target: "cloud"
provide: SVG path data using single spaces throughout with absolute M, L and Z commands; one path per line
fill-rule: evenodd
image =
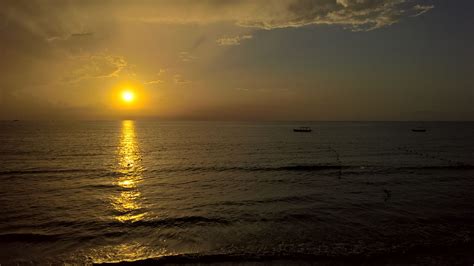
M 251 35 L 241 35 L 243 36 L 224 37 L 222 37 L 216 40 L 217 44 L 221 46 L 236 46 L 241 44 L 241 41 L 246 40 L 252 39 L 254 37 Z
M 91 36 L 95 33 L 91 32 L 83 32 L 79 33 L 73 33 L 69 36 L 74 37 L 82 37 Z
M 115 1 L 61 1 L 20 0 L 2 2 L 0 8 L 0 16 L 4 17 L 6 21 L 20 24 L 36 35 L 42 36 L 46 39 L 70 37 L 78 33 L 96 32 L 100 30 L 99 24 L 131 21 L 149 23 L 182 24 L 206 24 L 222 22 L 229 22 L 244 27 L 267 29 L 298 27 L 309 25 L 338 25 L 353 31 L 364 31 L 377 29 L 391 25 L 407 17 L 420 16 L 435 7 L 429 4 L 434 0 L 269 0 L 265 1 L 245 0 L 210 0 L 200 1 L 192 0 L 120 1 L 120 5 Z M 206 37 L 196 43 L 197 47 Z
M 164 83 L 163 76 L 166 71 L 165 69 L 160 69 L 156 75 L 155 74 L 155 79 L 143 82 L 145 83 L 143 84 L 150 85 L 155 85 Z
M 345 7 L 348 7 L 350 2 L 350 0 L 336 0 L 337 3 Z
M 347 29 L 354 31 L 367 31 L 389 26 L 400 21 L 404 17 L 420 13 L 413 7 L 420 6 L 417 1 L 405 0 L 339 0 L 335 1 L 329 0 L 294 0 L 290 1 L 282 1 L 283 4 L 266 16 L 242 19 L 236 22 L 238 25 L 268 29 L 294 27 L 298 27 L 310 25 L 340 25 Z
M 429 11 L 434 8 L 434 5 L 415 5 L 413 8 L 417 13 L 412 16 L 416 16 L 415 17 L 423 14 Z
M 193 61 L 196 59 L 197 59 L 197 57 L 192 55 L 188 52 L 181 52 L 180 51 L 179 56 L 180 61 L 184 62 L 188 62 Z
M 150 80 L 152 81 L 148 81 L 144 82 L 144 84 L 149 85 L 155 85 L 163 83 L 163 81 L 161 80 Z
M 118 77 L 121 72 L 129 65 L 123 56 L 111 55 L 109 54 L 102 53 L 98 54 L 73 56 L 69 59 L 73 66 L 72 69 L 63 79 L 64 82 L 71 83 L 77 82 L 88 79 Z
M 173 80 L 175 84 L 180 85 L 185 85 L 191 83 L 191 81 L 187 80 L 182 77 L 183 76 L 179 74 L 175 74 L 173 77 Z
M 47 36 L 46 41 L 50 42 L 61 41 L 66 41 L 75 39 L 86 38 L 93 36 L 94 33 L 92 32 L 79 32 L 81 33 L 76 33 L 68 34 L 61 36 L 54 36 L 48 37 Z
M 222 1 L 218 0 L 198 1 L 177 0 L 172 2 L 161 2 L 160 10 L 154 9 L 148 12 L 145 11 L 138 15 L 130 14 L 128 19 L 151 23 L 175 23 L 179 24 L 190 23 L 212 23 L 225 21 L 234 23 L 241 26 L 265 29 L 269 30 L 279 28 L 300 27 L 310 25 L 338 25 L 353 31 L 365 31 L 377 29 L 391 25 L 406 17 L 421 15 L 434 7 L 430 5 L 424 5 L 425 0 L 278 0 L 260 1 L 248 0 Z M 185 6 L 186 12 L 182 12 Z

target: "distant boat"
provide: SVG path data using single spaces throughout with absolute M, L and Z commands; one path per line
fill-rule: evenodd
M 412 132 L 426 132 L 426 129 L 422 129 L 418 128 L 419 129 L 412 129 Z
M 312 132 L 312 129 L 309 127 L 297 127 L 299 128 L 294 128 L 293 131 L 296 132 Z

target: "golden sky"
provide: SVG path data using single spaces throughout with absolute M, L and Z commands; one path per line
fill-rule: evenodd
M 99 1 L 23 1 L 1 1 L 0 6 L 0 24 L 2 61 L 0 65 L 0 119 L 94 119 L 147 118 L 214 120 L 461 120 L 474 118 L 472 80 L 468 70 L 472 63 L 472 51 L 466 48 L 472 41 L 468 27 L 460 29 L 448 16 L 455 4 L 449 1 L 411 0 L 247 0 Z M 123 101 L 124 90 L 133 93 L 133 101 Z M 455 8 L 472 3 L 460 1 Z M 456 36 L 450 27 L 463 32 Z M 440 29 L 439 21 L 443 21 L 444 29 Z

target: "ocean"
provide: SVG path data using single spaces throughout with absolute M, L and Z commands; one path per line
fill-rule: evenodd
M 444 262 L 474 262 L 474 123 L 441 122 L 175 122 L 127 120 L 123 121 L 0 121 L 0 264 L 112 263 L 130 261 L 174 263 L 227 262 L 273 262 L 282 264 L 319 261 L 326 262 L 395 262 L 426 263 L 443 255 Z M 295 133 L 293 127 L 310 126 L 314 130 L 310 133 Z M 427 132 L 412 132 L 417 127 L 425 128 Z

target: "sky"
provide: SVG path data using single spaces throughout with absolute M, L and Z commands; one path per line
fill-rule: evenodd
M 0 119 L 113 119 L 138 118 L 192 120 L 363 121 L 408 121 L 432 120 L 445 121 L 474 120 L 474 1 L 470 0 L 164 0 L 39 1 L 35 0 L 5 0 L 0 2 Z M 133 91 L 136 100 L 132 103 L 121 102 L 118 95 L 125 89 Z

